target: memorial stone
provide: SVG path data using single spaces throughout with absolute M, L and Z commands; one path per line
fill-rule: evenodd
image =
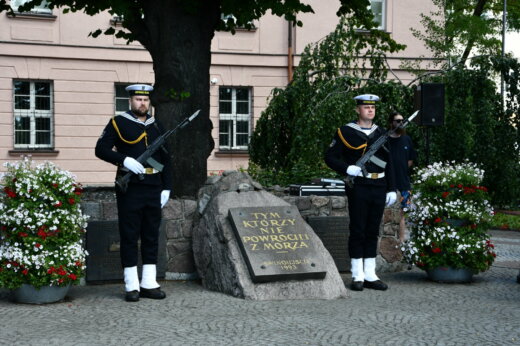
M 198 273 L 204 287 L 238 297 L 255 300 L 302 299 L 333 299 L 347 297 L 348 293 L 332 258 L 319 238 L 305 221 L 299 223 L 304 230 L 292 231 L 287 227 L 292 222 L 286 221 L 285 226 L 272 225 L 274 232 L 275 238 L 268 237 L 268 242 L 251 237 L 256 235 L 243 233 L 238 238 L 232 222 L 240 222 L 233 214 L 237 209 L 244 211 L 248 208 L 261 208 L 258 210 L 291 210 L 291 220 L 293 211 L 301 218 L 297 208 L 264 190 L 245 173 L 236 172 L 225 172 L 219 181 L 208 180 L 205 186 L 199 190 L 198 210 L 200 214 L 195 219 L 193 231 L 193 253 Z M 266 247 L 267 252 L 285 251 L 289 254 L 297 256 L 296 263 L 285 262 L 275 262 L 284 259 L 273 259 L 270 264 L 264 260 L 252 260 L 251 265 L 255 267 L 252 276 L 247 263 L 252 257 L 244 253 L 239 242 L 245 243 L 252 250 L 251 244 L 258 240 L 258 246 Z M 292 235 L 288 245 L 283 245 L 288 234 L 301 234 L 302 239 L 296 238 Z M 316 258 L 309 251 L 303 256 L 306 246 L 315 249 Z M 255 273 L 263 270 L 270 271 L 265 278 Z M 246 190 L 239 188 L 248 184 L 251 188 Z M 315 278 L 305 278 L 297 275 L 311 275 Z M 273 223 L 280 222 L 277 217 L 272 217 Z M 300 245 L 291 245 L 291 241 Z M 300 270 L 305 267 L 307 272 Z M 262 281 L 266 279 L 276 281 Z
M 321 279 L 327 274 L 323 265 L 321 256 L 311 239 L 308 228 L 304 226 L 304 221 L 295 205 L 287 207 L 263 207 L 233 208 L 229 209 L 229 217 L 253 282 L 264 282 L 282 280 L 311 279 Z

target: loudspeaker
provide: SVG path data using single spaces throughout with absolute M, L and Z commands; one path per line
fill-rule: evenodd
M 444 84 L 440 83 L 421 83 L 418 87 L 414 95 L 414 106 L 415 110 L 421 110 L 416 120 L 417 124 L 421 126 L 439 126 L 444 125 L 445 92 Z

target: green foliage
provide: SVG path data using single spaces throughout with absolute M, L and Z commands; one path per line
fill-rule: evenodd
M 518 215 L 512 215 L 501 213 L 496 213 L 493 218 L 491 222 L 491 228 L 494 229 L 511 230 L 515 230 L 520 231 L 520 216 Z
M 437 10 L 421 14 L 421 29 L 411 28 L 413 35 L 423 41 L 426 46 L 432 53 L 434 58 L 439 58 L 436 63 L 446 67 L 453 61 L 465 61 L 472 54 L 486 55 L 493 54 L 501 50 L 501 40 L 503 4 L 503 0 L 433 0 Z M 508 30 L 518 31 L 520 27 L 520 3 L 516 1 L 507 1 L 507 10 Z
M 484 183 L 490 190 L 492 201 L 496 205 L 517 207 L 520 202 L 520 152 L 518 147 L 520 122 L 518 118 L 520 90 L 520 65 L 517 59 L 493 57 L 480 57 L 472 60 L 471 69 L 461 67 L 450 70 L 441 76 L 423 80 L 433 82 L 441 82 L 445 84 L 446 92 L 445 125 L 410 133 L 419 151 L 419 166 L 426 165 L 426 140 L 425 131 L 431 131 L 430 150 L 430 161 L 451 161 L 462 162 L 465 158 L 481 164 L 486 173 Z M 506 98 L 505 109 L 503 109 L 495 80 L 501 71 L 506 77 Z
M 340 125 L 356 118 L 354 96 L 359 93 L 368 92 L 379 94 L 385 101 L 380 109 L 383 114 L 391 109 L 410 109 L 412 93 L 410 89 L 396 82 L 384 82 L 387 73 L 384 63 L 384 54 L 405 48 L 389 38 L 388 34 L 375 30 L 368 33 L 363 33 L 355 29 L 357 23 L 351 19 L 342 18 L 336 30 L 316 45 L 306 47 L 299 65 L 295 72 L 293 82 L 284 89 L 275 89 L 272 94 L 269 105 L 256 123 L 250 146 L 250 173 L 264 184 L 283 184 L 305 182 L 316 176 L 335 176 L 334 172 L 326 167 L 322 157 L 336 130 Z M 379 116 L 379 121 L 384 123 L 384 119 Z
M 383 98 L 377 110 L 376 123 L 384 128 L 386 115 L 395 110 L 406 116 L 412 113 L 414 86 L 406 86 L 396 81 L 387 81 L 383 62 L 385 48 L 391 50 L 394 46 L 386 45 L 374 37 L 369 42 L 343 20 L 336 30 L 315 46 L 306 48 L 299 66 L 295 72 L 294 81 L 284 89 L 274 89 L 270 103 L 257 122 L 250 146 L 250 174 L 265 185 L 297 183 L 305 183 L 317 177 L 334 177 L 335 173 L 325 166 L 322 157 L 334 133 L 339 126 L 355 119 L 353 96 L 364 92 L 375 93 Z M 520 117 L 516 116 L 520 110 L 520 63 L 514 58 L 487 57 L 472 58 L 470 68 L 460 64 L 439 74 L 422 77 L 421 82 L 440 82 L 445 84 L 446 94 L 445 125 L 426 129 L 412 124 L 407 128 L 419 154 L 417 169 L 434 161 L 449 161 L 462 162 L 467 159 L 480 164 L 486 172 L 484 183 L 488 188 L 494 205 L 517 207 L 520 203 L 520 153 L 518 145 L 519 139 Z M 506 89 L 506 101 L 503 109 L 496 81 L 501 74 L 505 75 Z M 428 130 L 431 135 L 428 143 L 426 134 Z M 370 65 L 376 69 L 369 70 Z

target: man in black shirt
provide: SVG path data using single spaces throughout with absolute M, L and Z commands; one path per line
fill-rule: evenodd
M 410 202 L 410 197 L 411 189 L 410 176 L 409 172 L 414 160 L 416 159 L 417 155 L 410 137 L 406 133 L 404 128 L 399 128 L 388 139 L 389 148 L 392 154 L 392 163 L 395 172 L 396 186 L 401 195 L 400 201 L 401 211 L 399 238 L 401 242 L 405 241 L 408 237 L 405 222 L 404 213 L 409 210 Z M 388 120 L 390 130 L 397 128 L 404 120 L 403 116 L 395 111 L 394 113 L 390 114 Z
M 341 175 L 348 175 L 355 176 L 353 187 L 346 186 L 346 191 L 350 220 L 349 253 L 351 260 L 352 281 L 351 289 L 358 291 L 368 288 L 380 290 L 386 290 L 388 286 L 379 279 L 375 272 L 376 266 L 377 246 L 381 221 L 385 206 L 395 203 L 396 199 L 394 176 L 390 158 L 390 153 L 383 147 L 377 151 L 375 157 L 367 163 L 366 167 L 368 174 L 364 175 L 360 168 L 354 164 L 366 151 L 385 131 L 373 123 L 376 112 L 376 103 L 380 98 L 375 95 L 368 94 L 355 97 L 358 119 L 339 128 L 332 142 L 325 155 L 325 161 L 327 165 Z
M 169 156 L 166 150 L 158 150 L 153 156 L 153 160 L 165 166 L 162 170 L 152 167 L 146 167 L 136 160 L 154 140 L 158 138 L 164 131 L 157 122 L 148 112 L 150 108 L 150 100 L 149 96 L 154 87 L 148 85 L 136 84 L 126 88 L 130 96 L 130 110 L 123 114 L 113 117 L 106 126 L 96 145 L 95 153 L 97 157 L 118 166 L 116 177 L 123 175 L 129 172 L 134 173 L 129 182 L 126 192 L 120 191 L 116 186 L 116 193 L 119 223 L 121 263 L 124 269 L 125 297 L 126 301 L 138 301 L 140 297 L 156 299 L 162 299 L 166 297 L 156 280 L 156 268 L 158 253 L 158 239 L 161 220 L 161 208 L 168 202 L 172 185 L 171 176 L 171 165 Z M 141 252 L 143 267 L 141 284 L 139 281 L 137 269 L 138 255 L 138 242 L 141 238 Z

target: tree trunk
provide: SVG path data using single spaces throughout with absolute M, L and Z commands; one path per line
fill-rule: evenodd
M 461 58 L 461 65 L 464 65 L 469 56 L 470 53 L 473 47 L 475 42 L 475 38 L 470 38 L 468 42 Z M 475 7 L 473 14 L 474 17 L 480 17 L 484 11 L 484 8 L 487 2 L 487 0 L 479 0 Z
M 220 18 L 219 1 L 192 1 L 190 9 L 186 9 L 182 1 L 157 0 L 144 5 L 144 27 L 138 38 L 151 54 L 155 76 L 154 92 L 152 96 L 152 103 L 155 108 L 155 117 L 168 129 L 172 129 L 184 119 L 199 109 L 201 110 L 198 117 L 191 123 L 171 136 L 168 142 L 168 149 L 172 158 L 173 172 L 173 188 L 172 195 L 180 197 L 185 196 L 196 196 L 199 188 L 203 185 L 207 177 L 207 159 L 213 150 L 214 144 L 211 132 L 213 127 L 209 117 L 209 73 L 211 62 L 211 43 L 217 23 Z

